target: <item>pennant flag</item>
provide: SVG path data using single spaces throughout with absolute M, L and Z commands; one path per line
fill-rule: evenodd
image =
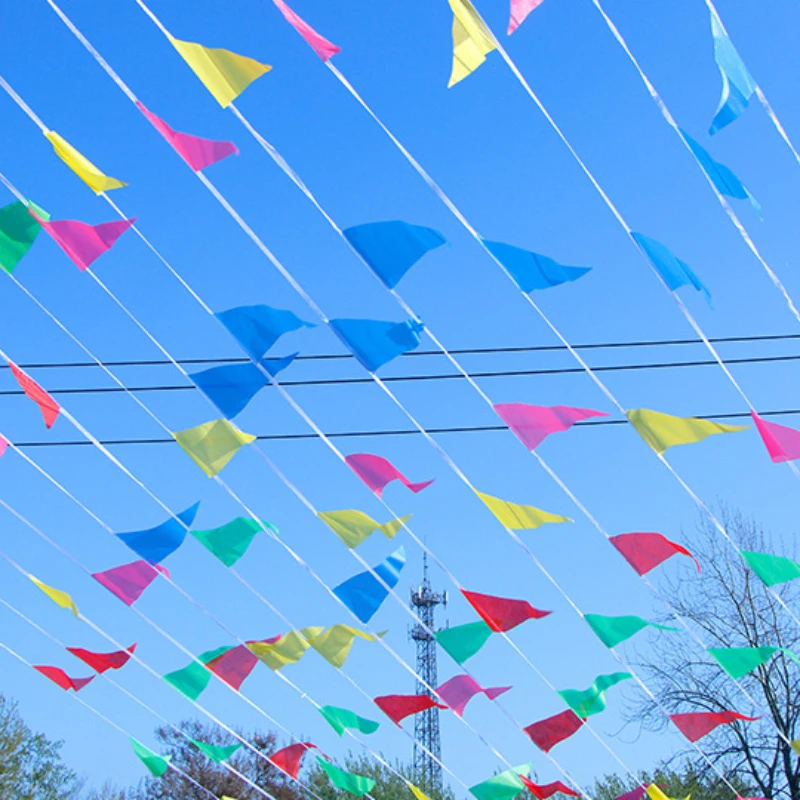
M 374 636 L 344 624 L 337 624 L 310 639 L 310 645 L 331 664 L 338 669 L 343 666 L 352 648 L 355 638 L 360 638 L 369 642 L 375 642 L 384 635 L 385 631 Z
M 415 800 L 432 800 L 425 793 L 408 780 L 404 780 L 406 784 L 414 796 Z
M 729 710 L 724 710 L 720 712 L 701 712 L 673 714 L 669 717 L 689 741 L 695 742 L 704 737 L 720 725 L 732 723 L 736 721 L 756 721 L 759 717 L 748 717 Z
M 423 712 L 432 708 L 446 709 L 448 707 L 438 703 L 432 698 L 424 693 L 416 695 L 390 695 L 373 698 L 375 703 L 393 722 L 399 726 L 401 721 L 408 716 Z
M 238 155 L 239 151 L 235 144 L 229 141 L 219 141 L 202 138 L 178 131 L 172 128 L 163 120 L 148 110 L 141 102 L 137 101 L 136 106 L 141 112 L 163 137 L 194 171 L 198 172 L 231 155 Z
M 53 147 L 55 154 L 93 191 L 98 195 L 114 189 L 125 187 L 127 184 L 105 174 L 58 134 L 54 130 L 43 133 Z
M 242 432 L 226 419 L 215 420 L 178 432 L 172 432 L 172 435 L 183 449 L 209 478 L 217 475 L 227 464 L 243 445 L 252 443 L 258 437 Z
M 331 726 L 337 734 L 341 737 L 347 729 L 353 729 L 367 735 L 371 734 L 377 731 L 379 727 L 379 723 L 362 717 L 347 709 L 327 705 L 320 708 L 320 712 L 325 719 Z
M 49 215 L 33 203 L 29 205 L 37 211 L 36 217 L 28 211 L 29 206 L 21 201 L 16 201 L 0 208 L 0 267 L 9 274 L 11 274 L 35 241 L 42 227 L 39 223 L 37 218 L 46 220 L 50 219 Z
M 530 530 L 535 529 L 546 523 L 552 523 L 573 522 L 570 518 L 553 514 L 531 506 L 515 504 L 475 490 L 477 495 L 504 526 L 512 530 Z
M 132 606 L 145 590 L 160 573 L 168 574 L 164 568 L 157 565 L 152 565 L 145 561 L 137 561 L 132 563 L 101 572 L 91 574 L 95 579 L 128 606 Z
M 522 291 L 527 293 L 533 291 L 546 289 L 577 280 L 592 270 L 588 267 L 565 266 L 546 256 L 503 243 L 483 240 L 484 245 L 490 252 L 506 269 Z
M 375 372 L 382 366 L 399 356 L 414 350 L 419 346 L 421 333 L 425 326 L 413 320 L 397 323 L 363 319 L 332 319 L 329 324 L 362 365 L 370 372 Z
M 598 676 L 589 688 L 585 690 L 564 690 L 557 692 L 571 709 L 579 716 L 583 718 L 602 712 L 606 707 L 606 693 L 608 689 L 625 680 L 632 678 L 632 674 L 625 672 L 616 673 Z
M 714 44 L 714 57 L 721 74 L 723 83 L 721 99 L 709 130 L 709 135 L 713 135 L 739 117 L 747 108 L 757 85 L 721 24 L 715 12 L 711 11 L 711 25 Z
M 594 614 L 585 614 L 584 618 L 597 636 L 607 647 L 612 648 L 633 636 L 640 631 L 649 626 L 660 630 L 677 631 L 677 628 L 671 627 L 649 622 L 640 617 L 631 615 L 623 616 L 606 616 Z
M 377 496 L 381 497 L 384 488 L 392 481 L 398 480 L 411 491 L 417 493 L 431 485 L 434 480 L 416 483 L 411 482 L 395 467 L 387 460 L 379 456 L 369 454 L 359 453 L 345 457 L 345 462 Z
M 50 586 L 44 583 L 31 574 L 28 574 L 28 578 L 44 593 L 60 607 L 71 610 L 76 617 L 79 617 L 79 611 L 76 604 L 68 593 Z
M 507 34 L 510 35 L 519 27 L 529 14 L 541 4 L 544 0 L 511 0 L 511 12 Z
M 511 630 L 525 621 L 531 619 L 542 619 L 553 612 L 535 609 L 527 601 L 502 598 L 468 591 L 461 589 L 463 595 L 493 632 L 505 632 Z
M 249 648 L 248 643 L 229 649 L 206 662 L 207 668 L 238 692 L 242 683 L 249 675 L 258 662 L 258 658 Z M 276 637 L 264 642 L 273 643 L 280 638 Z
M 646 792 L 646 788 L 643 786 L 637 786 L 636 788 L 617 797 L 615 800 L 641 800 Z
M 250 58 L 219 48 L 208 48 L 196 43 L 176 39 L 168 35 L 169 40 L 207 89 L 224 109 L 255 80 L 270 70 L 271 66 L 263 64 Z
M 318 756 L 317 760 L 320 766 L 327 775 L 333 786 L 339 789 L 346 791 L 355 796 L 360 797 L 371 792 L 376 785 L 376 781 L 368 777 L 346 772 L 340 769 L 326 760 Z
M 364 224 L 344 229 L 343 234 L 354 249 L 388 288 L 393 289 L 412 266 L 427 253 L 447 243 L 443 235 L 434 229 L 398 221 L 389 221 Z
M 210 744 L 190 738 L 190 741 L 205 755 L 215 763 L 221 763 L 231 758 L 243 745 L 241 742 L 230 746 L 219 746 Z
M 797 755 L 800 755 L 800 740 L 794 740 L 791 742 L 791 746 L 794 751 Z
M 301 742 L 286 747 L 274 753 L 268 757 L 273 764 L 296 780 L 298 776 L 303 755 L 309 749 L 316 749 L 316 744 Z
M 326 62 L 334 55 L 340 52 L 341 48 L 327 40 L 317 32 L 307 23 L 302 19 L 282 0 L 272 0 L 279 9 L 288 22 L 292 25 L 321 59 Z
M 130 740 L 135 754 L 147 768 L 154 777 L 161 777 L 166 773 L 170 766 L 171 756 L 162 757 L 151 750 L 136 740 L 132 738 Z
M 453 46 L 453 64 L 448 89 L 466 77 L 485 62 L 487 54 L 495 50 L 497 45 L 492 34 L 481 19 L 469 0 L 448 0 L 454 15 L 452 30 Z
M 658 533 L 629 533 L 610 537 L 609 540 L 640 576 L 645 574 L 675 554 L 682 554 L 694 559 L 698 572 L 702 570 L 698 561 L 687 549 Z
M 683 444 L 697 443 L 711 435 L 738 432 L 746 429 L 750 426 L 735 426 L 689 417 L 678 417 L 646 409 L 632 409 L 625 413 L 639 434 L 658 454 L 662 454 L 670 447 Z
M 650 800 L 672 800 L 659 787 L 654 784 L 650 784 L 646 787 L 645 792 L 648 796 Z M 691 800 L 691 793 L 684 799 L 687 800 Z
M 13 362 L 9 361 L 8 363 L 12 373 L 26 396 L 38 406 L 42 414 L 45 424 L 48 429 L 52 427 L 59 415 L 61 408 L 54 398 L 49 394 Z
M 301 328 L 314 328 L 314 324 L 302 320 L 291 311 L 273 308 L 266 305 L 256 305 L 238 307 L 214 314 L 239 343 L 243 349 L 254 361 L 261 362 L 269 349 L 285 334 Z
M 69 647 L 65 649 L 69 652 L 81 660 L 98 673 L 101 674 L 109 670 L 117 670 L 121 668 L 128 662 L 135 650 L 137 645 L 135 643 L 126 649 L 108 653 L 98 653 L 79 648 Z
M 762 419 L 755 411 L 751 411 L 751 415 L 770 457 L 774 463 L 778 463 L 800 459 L 800 432 L 792 428 Z
M 800 577 L 800 564 L 788 558 L 750 551 L 739 551 L 751 570 L 768 586 L 774 586 Z
M 256 534 L 264 528 L 271 530 L 277 535 L 279 531 L 275 526 L 266 521 L 257 521 L 249 518 L 239 517 L 217 528 L 205 530 L 191 530 L 190 533 L 217 558 L 229 568 L 244 555 Z
M 522 791 L 526 787 L 520 777 L 529 773 L 532 764 L 526 764 L 502 772 L 485 781 L 470 788 L 469 791 L 479 800 L 510 800 Z
M 165 674 L 163 678 L 166 682 L 189 699 L 196 700 L 209 685 L 212 674 L 207 664 L 232 649 L 232 646 L 224 646 L 201 654 L 185 668 Z
M 78 692 L 92 681 L 96 676 L 93 675 L 86 678 L 70 678 L 64 671 L 57 667 L 49 666 L 33 666 L 36 670 L 48 678 L 61 688 L 67 691 L 71 690 Z
M 485 622 L 481 621 L 435 631 L 434 637 L 438 643 L 458 664 L 462 664 L 478 652 L 491 636 L 492 630 Z
M 492 700 L 511 689 L 511 686 L 483 688 L 470 675 L 457 675 L 447 681 L 435 690 L 439 698 L 460 717 L 463 713 L 468 702 L 476 695 L 481 693 L 485 694 L 488 699 Z
M 318 513 L 318 517 L 351 549 L 356 547 L 369 537 L 373 533 L 379 530 L 388 538 L 392 539 L 407 521 L 411 519 L 411 515 L 400 517 L 383 524 L 377 522 L 362 512 L 355 510 L 340 510 L 342 511 L 322 512 Z
M 760 647 L 721 648 L 708 648 L 708 652 L 720 665 L 727 674 L 734 679 L 740 678 L 769 661 L 774 654 L 781 652 L 796 662 L 800 663 L 797 657 L 789 650 L 785 648 L 770 646 L 762 646 Z
M 575 734 L 585 722 L 574 711 L 568 710 L 527 726 L 524 731 L 529 737 L 543 752 L 547 753 L 557 744 Z
M 559 793 L 575 797 L 582 796 L 568 787 L 560 781 L 556 781 L 548 784 L 542 785 L 536 784 L 527 777 L 519 776 L 525 786 L 533 795 L 541 800 L 545 800 L 555 794 Z
M 533 450 L 550 434 L 567 430 L 578 421 L 594 417 L 608 417 L 607 413 L 593 410 L 563 406 L 548 407 L 513 403 L 493 405 L 494 410 L 512 431 L 529 450 Z
M 275 643 L 252 643 L 247 646 L 264 663 L 272 670 L 278 671 L 285 665 L 298 662 L 310 646 L 310 640 L 324 631 L 324 627 L 308 627 L 297 631 L 292 631 L 282 636 Z
M 116 536 L 143 559 L 152 564 L 157 564 L 179 548 L 195 518 L 200 503 L 198 502 L 192 506 L 172 517 L 165 522 L 153 528 L 134 532 L 116 534 Z
M 679 288 L 686 285 L 690 285 L 703 294 L 709 304 L 711 296 L 709 290 L 700 280 L 687 263 L 679 259 L 666 247 L 657 241 L 639 233 L 632 232 L 631 235 L 637 244 L 648 258 L 656 271 L 670 290 L 674 292 Z
M 405 549 L 401 547 L 374 568 L 374 572 L 361 572 L 333 589 L 334 594 L 353 612 L 362 623 L 367 623 L 377 611 L 388 595 L 389 589 L 393 588 L 399 580 L 400 574 L 406 562 Z
M 7 449 L 9 442 L 5 438 L 0 435 L 0 459 L 4 455 Z

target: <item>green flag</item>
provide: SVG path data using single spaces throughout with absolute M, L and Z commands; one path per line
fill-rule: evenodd
M 800 564 L 788 558 L 749 551 L 741 551 L 741 555 L 749 566 L 767 586 L 771 586 L 786 582 L 800 577 Z
M 339 736 L 342 736 L 347 729 L 354 729 L 365 734 L 371 734 L 378 730 L 379 723 L 359 716 L 350 710 L 328 705 L 319 709 L 324 718 L 333 728 Z
M 492 633 L 491 628 L 484 621 L 480 621 L 441 630 L 434 634 L 435 638 L 441 647 L 458 663 L 462 664 L 477 653 L 488 640 Z
M 646 627 L 653 627 L 661 630 L 674 631 L 678 629 L 649 622 L 640 617 L 631 615 L 625 616 L 606 616 L 594 614 L 585 614 L 584 618 L 597 636 L 607 647 L 612 648 L 631 637 Z
M 211 679 L 212 672 L 203 666 L 233 648 L 229 646 L 224 646 L 198 655 L 198 661 L 194 661 L 185 668 L 163 675 L 164 680 L 180 692 L 192 700 L 196 700 L 207 687 Z
M 782 652 L 793 660 L 798 661 L 797 657 L 790 651 L 784 648 L 768 646 L 749 648 L 708 648 L 709 654 L 716 659 L 722 668 L 730 677 L 737 679 L 742 677 L 758 667 L 764 664 L 777 652 Z
M 578 690 L 570 689 L 557 692 L 567 704 L 579 717 L 584 718 L 602 712 L 606 707 L 606 701 L 605 694 L 607 690 L 622 681 L 632 678 L 632 674 L 624 672 L 598 676 L 590 687 L 585 690 Z
M 327 775 L 334 787 L 344 790 L 358 797 L 360 797 L 372 791 L 376 784 L 376 781 L 370 778 L 352 773 L 345 772 L 324 759 L 318 756 L 317 760 L 320 766 Z
M 161 777 L 169 768 L 170 756 L 164 757 L 160 756 L 136 740 L 132 738 L 130 739 L 134 752 L 147 768 L 154 777 Z
M 529 763 L 500 773 L 487 780 L 472 787 L 468 790 L 479 800 L 510 800 L 526 787 L 519 775 L 527 777 L 533 764 Z
M 32 246 L 42 227 L 29 212 L 27 206 L 22 201 L 16 201 L 10 204 L 0 208 L 0 267 L 8 273 L 12 273 L 17 265 Z M 31 206 L 42 220 L 49 221 L 50 216 L 31 202 Z
M 212 745 L 198 740 L 190 739 L 194 745 L 210 759 L 216 763 L 220 763 L 226 761 L 239 749 L 243 746 L 242 743 L 226 746 L 222 746 Z
M 239 517 L 228 523 L 217 528 L 205 530 L 191 530 L 190 533 L 198 539 L 208 550 L 228 567 L 230 567 L 243 556 L 257 533 L 262 530 L 262 526 L 268 528 L 278 535 L 278 529 L 270 523 L 264 521 L 260 523 L 249 518 Z

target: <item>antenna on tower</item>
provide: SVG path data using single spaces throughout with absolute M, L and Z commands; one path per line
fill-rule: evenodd
M 428 687 L 438 686 L 436 651 L 436 641 L 429 631 L 435 631 L 435 606 L 447 606 L 447 593 L 434 592 L 429 581 L 427 553 L 423 553 L 423 580 L 420 586 L 411 589 L 410 602 L 421 622 L 410 629 L 409 636 L 416 644 L 416 670 L 418 677 L 416 684 L 416 693 L 434 697 Z M 439 721 L 439 709 L 435 707 L 415 715 L 415 740 L 413 761 L 416 782 L 424 789 L 442 789 L 441 744 Z

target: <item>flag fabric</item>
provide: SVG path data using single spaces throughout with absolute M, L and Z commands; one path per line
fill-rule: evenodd
M 481 693 L 486 695 L 489 700 L 493 700 L 502 694 L 510 690 L 511 686 L 483 688 L 470 675 L 457 675 L 447 681 L 435 690 L 437 696 L 458 716 L 462 716 L 469 701 L 476 695 Z
M 247 646 L 265 664 L 274 671 L 278 671 L 288 664 L 297 663 L 310 647 L 310 640 L 324 631 L 324 627 L 307 627 L 297 631 L 291 631 L 281 637 L 273 643 L 251 643 Z
M 454 15 L 452 28 L 453 48 L 453 64 L 448 89 L 466 77 L 485 62 L 487 54 L 495 50 L 497 45 L 492 33 L 486 26 L 469 0 L 448 0 Z
M 301 319 L 289 310 L 277 309 L 263 304 L 259 305 L 237 307 L 214 314 L 222 323 L 239 343 L 245 352 L 255 361 L 260 362 L 269 350 L 284 334 L 303 328 L 314 328 L 314 324 Z
M 55 154 L 93 191 L 98 195 L 108 191 L 126 186 L 128 184 L 106 175 L 76 149 L 54 131 L 48 131 L 43 133 L 53 147 Z
M 416 695 L 388 695 L 374 698 L 375 703 L 393 722 L 399 726 L 401 721 L 406 717 L 417 714 L 432 708 L 446 709 L 447 705 L 442 705 L 426 694 Z
M 544 524 L 551 523 L 573 522 L 570 518 L 544 511 L 532 506 L 517 504 L 474 490 L 478 496 L 501 523 L 507 528 L 514 530 L 533 530 Z
M 575 797 L 580 797 L 581 795 L 568 787 L 560 781 L 556 781 L 548 784 L 540 785 L 535 783 L 525 776 L 519 776 L 525 786 L 533 795 L 541 800 L 545 800 L 555 794 L 559 793 Z
M 457 663 L 462 664 L 477 653 L 490 638 L 492 630 L 487 623 L 482 621 L 449 628 L 441 629 L 433 634 L 438 643 Z
M 632 674 L 625 672 L 599 675 L 587 690 L 577 690 L 571 689 L 558 691 L 558 693 L 571 709 L 579 716 L 583 718 L 602 712 L 606 707 L 606 693 L 608 689 L 625 680 L 632 678 Z
M 239 517 L 219 527 L 205 530 L 190 530 L 189 533 L 194 537 L 227 567 L 231 567 L 244 555 L 256 535 L 265 528 L 270 530 L 277 535 L 279 531 L 275 526 L 266 521 L 257 521 L 249 518 Z
M 750 551 L 741 551 L 742 556 L 752 571 L 768 586 L 774 586 L 800 577 L 800 564 L 788 558 Z
M 44 583 L 30 573 L 27 577 L 46 595 L 61 608 L 68 609 L 77 617 L 79 617 L 79 611 L 77 606 L 72 598 L 68 593 L 50 586 Z
M 759 717 L 748 717 L 729 710 L 724 710 L 720 712 L 695 712 L 674 714 L 670 715 L 670 719 L 689 741 L 695 742 L 707 735 L 717 727 L 724 724 L 730 724 L 737 721 L 755 721 Z
M 511 11 L 508 29 L 507 31 L 508 35 L 513 34 L 530 13 L 540 5 L 545 0 L 511 0 Z
M 128 606 L 132 606 L 139 598 L 144 591 L 155 579 L 161 573 L 168 574 L 164 568 L 144 561 L 138 561 L 101 572 L 93 573 L 91 576 Z
M 309 639 L 310 646 L 337 669 L 343 666 L 353 646 L 355 639 L 359 638 L 368 642 L 374 642 L 383 636 L 385 632 L 374 635 L 368 634 L 345 624 L 336 624 Z
M 320 766 L 327 775 L 333 786 L 337 788 L 348 792 L 356 797 L 360 797 L 371 792 L 376 785 L 376 781 L 368 777 L 350 773 L 340 769 L 328 761 L 318 756 L 317 760 Z
M 340 52 L 341 48 L 327 40 L 316 31 L 306 22 L 301 18 L 282 0 L 272 0 L 286 19 L 297 31 L 321 59 L 326 62 L 334 55 Z
M 762 646 L 760 647 L 713 648 L 708 648 L 708 652 L 719 664 L 728 675 L 734 679 L 738 679 L 766 663 L 779 651 L 796 662 L 800 663 L 797 657 L 789 650 L 785 648 L 770 646 Z
M 701 292 L 709 303 L 711 296 L 709 291 L 687 263 L 678 258 L 665 246 L 659 242 L 642 234 L 632 232 L 631 235 L 638 246 L 645 254 L 658 274 L 667 286 L 673 292 L 683 286 L 689 285 Z
M 258 658 L 252 651 L 249 646 L 252 642 L 236 646 L 223 652 L 207 661 L 206 665 L 211 672 L 216 675 L 238 692 L 241 685 L 252 671 L 258 662 Z M 277 641 L 279 637 L 262 641 L 269 643 Z
M 159 563 L 178 549 L 185 539 L 187 529 L 191 527 L 200 504 L 197 502 L 185 510 L 171 517 L 166 521 L 153 528 L 144 530 L 125 533 L 119 533 L 115 535 L 148 563 L 155 564 Z
M 633 409 L 626 412 L 628 419 L 647 444 L 658 454 L 662 454 L 672 446 L 699 442 L 711 435 L 738 432 L 745 430 L 750 426 L 735 426 L 689 417 L 679 417 L 646 409 Z
M 166 773 L 170 766 L 171 756 L 162 757 L 139 742 L 135 738 L 130 739 L 135 754 L 147 768 L 154 777 L 161 777 Z
M 469 788 L 470 793 L 479 800 L 510 800 L 524 789 L 525 785 L 521 779 L 522 774 L 527 776 L 531 767 L 530 763 L 506 770 L 481 783 Z
M 377 522 L 362 512 L 355 510 L 340 510 L 342 511 L 320 512 L 317 516 L 351 549 L 355 548 L 369 537 L 373 532 L 380 531 L 391 540 L 409 519 L 412 515 L 400 517 L 383 524 Z
M 416 800 L 430 800 L 432 799 L 411 782 L 405 779 L 406 784 Z
M 296 780 L 298 776 L 303 756 L 308 749 L 316 749 L 316 745 L 306 742 L 300 742 L 295 744 L 285 747 L 277 751 L 268 757 L 273 764 Z
M 681 554 L 694 559 L 698 572 L 702 570 L 696 558 L 684 547 L 668 539 L 660 533 L 631 533 L 612 536 L 609 540 L 640 576 L 645 574 L 674 555 Z
M 774 463 L 778 463 L 800 459 L 800 432 L 792 428 L 762 419 L 755 411 L 750 411 L 753 420 L 771 459 Z
M 529 737 L 543 752 L 547 753 L 557 744 L 575 734 L 583 724 L 585 720 L 580 718 L 574 711 L 568 710 L 534 723 L 524 728 L 524 731 Z
M 520 289 L 526 293 L 550 288 L 579 279 L 591 271 L 590 267 L 565 266 L 548 257 L 504 243 L 482 240 L 485 246 L 495 258 L 504 266 Z
M 128 662 L 135 650 L 137 645 L 135 643 L 126 649 L 107 653 L 96 653 L 82 648 L 70 647 L 66 648 L 68 652 L 75 656 L 85 663 L 96 672 L 101 674 L 109 670 L 117 670 L 123 667 Z
M 614 800 L 641 800 L 646 792 L 646 787 L 640 785 L 630 791 L 619 796 Z
M 49 679 L 58 686 L 66 691 L 72 690 L 78 692 L 92 681 L 97 676 L 93 675 L 85 678 L 73 678 L 68 676 L 62 669 L 52 666 L 34 666 L 35 669 Z
M 640 617 L 632 615 L 618 616 L 606 616 L 594 614 L 585 614 L 584 618 L 597 636 L 607 647 L 612 648 L 633 636 L 640 631 L 647 627 L 652 627 L 660 630 L 671 631 L 676 631 L 676 628 L 649 622 Z
M 529 450 L 533 450 L 548 436 L 553 433 L 566 431 L 579 421 L 595 417 L 605 417 L 609 415 L 604 412 L 564 406 L 554 406 L 550 407 L 527 405 L 519 403 L 494 405 L 494 410 L 512 431 Z
M 333 589 L 334 594 L 353 612 L 362 623 L 367 623 L 377 611 L 388 595 L 389 589 L 394 588 L 399 580 L 400 574 L 406 563 L 405 548 L 400 547 L 370 572 L 359 573 Z
M 206 756 L 215 763 L 221 763 L 226 761 L 232 757 L 243 745 L 241 742 L 230 746 L 224 746 L 214 745 L 190 738 L 190 741 Z
M 50 220 L 49 214 L 31 202 L 30 207 L 34 208 L 36 212 L 35 216 L 29 212 L 29 205 L 21 201 L 16 201 L 0 208 L 0 267 L 10 275 L 34 243 L 42 227 L 38 219 Z
M 434 480 L 415 483 L 410 482 L 397 468 L 386 459 L 376 455 L 361 453 L 345 456 L 345 462 L 377 496 L 381 497 L 385 487 L 394 480 L 399 480 L 403 485 L 414 493 L 418 493 L 432 484 Z
M 332 319 L 330 326 L 365 369 L 373 373 L 395 358 L 416 349 L 420 343 L 420 336 L 425 327 L 421 323 L 413 320 L 398 323 L 366 319 Z
M 371 734 L 377 731 L 379 727 L 379 723 L 362 717 L 347 709 L 326 705 L 319 709 L 320 713 L 331 726 L 337 734 L 341 737 L 347 729 L 353 729 L 367 735 Z
M 463 595 L 493 632 L 505 632 L 511 630 L 525 621 L 531 619 L 542 619 L 553 612 L 535 609 L 528 601 L 503 598 L 482 594 L 461 589 Z
M 257 437 L 243 432 L 226 419 L 215 420 L 178 432 L 172 432 L 173 437 L 192 460 L 210 477 L 217 475 L 228 463 L 243 445 L 252 443 Z
M 61 408 L 54 398 L 15 364 L 10 361 L 8 363 L 12 373 L 26 396 L 38 406 L 45 424 L 48 429 L 52 427 L 59 415 Z
M 211 680 L 212 674 L 207 664 L 232 649 L 232 646 L 223 646 L 213 650 L 202 653 L 186 667 L 166 674 L 162 677 L 166 682 L 189 699 L 196 700 L 208 686 Z

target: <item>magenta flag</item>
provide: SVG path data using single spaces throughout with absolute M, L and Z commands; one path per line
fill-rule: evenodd
M 770 457 L 774 463 L 778 463 L 793 460 L 800 459 L 800 432 L 792 428 L 762 419 L 755 411 L 751 411 L 751 415 Z
M 511 12 L 507 34 L 510 35 L 519 27 L 529 14 L 541 4 L 544 0 L 511 0 Z
M 670 715 L 670 718 L 673 722 L 690 742 L 695 742 L 704 737 L 720 725 L 732 723 L 736 721 L 756 721 L 759 717 L 749 717 L 730 710 L 724 710 L 720 712 L 706 712 L 682 713 Z
M 457 675 L 447 681 L 435 690 L 440 699 L 459 716 L 463 715 L 467 703 L 476 695 L 482 693 L 486 695 L 488 699 L 493 700 L 513 687 L 495 687 L 483 689 L 472 677 L 465 675 Z
M 638 786 L 632 790 L 617 797 L 615 800 L 641 800 L 644 796 L 646 792 L 646 787 L 642 786 Z
M 607 413 L 593 410 L 563 406 L 536 406 L 516 403 L 494 405 L 494 410 L 529 450 L 533 450 L 550 434 L 567 430 L 578 421 L 594 417 L 605 417 Z
M 158 131 L 195 172 L 199 171 L 233 154 L 239 155 L 239 150 L 233 142 L 212 140 L 203 138 L 177 131 L 157 116 L 148 110 L 141 102 L 137 101 L 136 105 L 143 114 Z
M 1 434 L 0 436 L 0 457 L 2 457 L 5 453 L 9 443 Z
M 137 561 L 132 563 L 101 572 L 93 573 L 93 577 L 127 605 L 132 606 L 145 590 L 160 573 L 169 574 L 166 569 L 158 565 L 152 565 L 145 561 Z
M 348 465 L 379 498 L 383 490 L 391 481 L 398 480 L 414 493 L 418 493 L 433 483 L 434 479 L 423 482 L 412 483 L 395 467 L 387 460 L 379 456 L 359 453 L 347 456 L 345 460 Z
M 93 675 L 86 678 L 70 678 L 61 668 L 50 666 L 34 666 L 35 669 L 55 683 L 61 688 L 67 691 L 71 689 L 76 692 L 78 692 L 93 680 L 96 676 Z
M 292 25 L 321 59 L 326 62 L 334 55 L 340 52 L 341 48 L 327 40 L 318 33 L 307 23 L 301 18 L 282 0 L 272 0 L 279 9 L 288 22 Z

